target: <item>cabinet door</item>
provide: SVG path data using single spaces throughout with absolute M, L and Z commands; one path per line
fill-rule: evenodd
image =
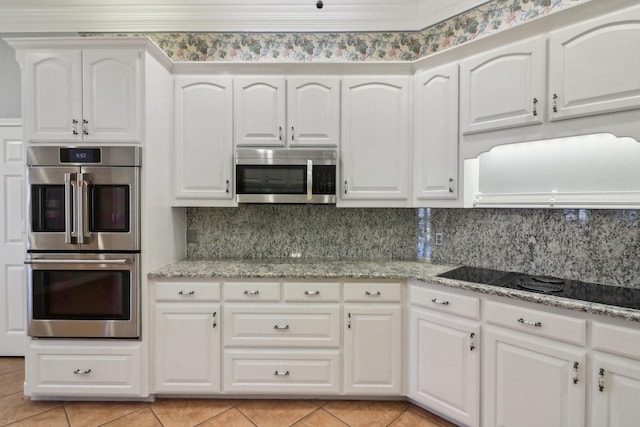
M 26 52 L 24 109 L 26 133 L 26 137 L 29 142 L 81 141 L 82 137 L 81 127 L 82 115 L 82 71 L 81 52 L 77 50 L 38 50 Z
M 412 307 L 410 311 L 409 338 L 409 397 L 414 400 L 467 426 L 478 426 L 480 393 L 479 395 L 480 360 L 479 351 L 479 328 L 476 323 L 437 315 L 426 310 Z
M 414 92 L 415 96 L 414 173 L 414 191 L 416 199 L 457 199 L 458 132 L 458 69 L 457 64 L 450 64 L 445 66 L 419 74 L 415 78 Z
M 339 141 L 340 105 L 340 78 L 330 78 L 311 77 L 307 78 L 287 78 L 287 137 L 290 145 L 322 145 L 337 146 Z
M 402 393 L 402 354 L 401 309 L 398 304 L 345 304 L 344 309 L 346 320 L 346 326 L 344 340 L 344 349 L 345 363 L 344 367 L 345 387 L 345 392 L 349 394 L 386 395 L 398 395 Z
M 409 149 L 409 77 L 360 78 L 351 77 L 343 79 L 342 109 L 343 113 L 342 134 L 342 166 L 343 184 L 342 199 L 397 200 L 406 200 L 408 196 L 408 186 L 410 174 Z
M 175 196 L 179 205 L 181 200 L 228 199 L 232 199 L 231 183 L 233 152 L 232 82 L 231 78 L 195 77 L 175 77 L 175 147 L 174 164 Z
M 549 44 L 549 100 L 551 104 L 550 117 L 554 120 L 631 109 L 640 107 L 640 56 L 638 49 L 640 42 L 640 7 L 630 9 L 550 33 Z
M 271 146 L 283 146 L 285 142 L 285 83 L 284 78 L 240 78 L 234 79 L 234 107 L 235 141 L 236 145 Z
M 543 111 L 545 87 L 545 38 L 541 36 L 512 44 L 463 60 L 460 64 L 460 126 L 463 134 L 541 123 L 543 118 Z
M 187 304 L 175 303 L 156 304 L 155 311 L 155 392 L 189 393 L 206 392 L 220 392 L 220 336 L 218 322 L 220 311 L 220 305 L 195 303 Z
M 591 405 L 591 413 L 590 426 L 595 427 L 624 427 L 636 425 L 640 419 L 640 363 L 636 360 L 608 355 L 595 352 L 592 361 L 592 380 L 590 385 Z
M 563 344 L 559 342 L 536 337 L 521 333 L 513 333 L 488 326 L 483 331 L 483 396 L 484 406 L 483 425 L 489 426 L 546 427 L 584 427 L 585 417 L 585 349 Z
M 140 55 L 137 50 L 129 52 L 124 51 L 99 49 L 101 50 L 83 50 L 83 116 L 82 131 L 85 142 L 140 142 L 141 99 L 140 78 Z

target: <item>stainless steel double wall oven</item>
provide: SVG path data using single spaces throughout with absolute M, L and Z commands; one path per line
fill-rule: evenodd
M 33 337 L 102 338 L 140 338 L 140 186 L 141 148 L 134 146 L 73 147 L 35 146 L 27 148 L 27 206 L 28 230 L 27 243 L 28 299 L 29 335 Z

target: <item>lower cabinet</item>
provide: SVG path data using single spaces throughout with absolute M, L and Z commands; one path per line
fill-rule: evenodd
M 217 319 L 220 312 L 220 304 L 206 303 L 160 303 L 155 306 L 155 325 L 156 330 L 155 351 L 155 392 L 190 393 L 198 392 L 207 393 L 215 393 L 220 391 L 220 329 L 217 324 Z
M 415 401 L 424 405 L 435 411 L 467 426 L 477 426 L 479 421 L 480 340 L 478 323 L 437 314 L 423 308 L 411 306 L 409 316 L 409 373 L 408 396 Z
M 25 377 L 27 385 L 26 394 L 33 396 L 87 397 L 139 397 L 142 393 L 142 379 L 141 346 L 139 342 L 131 343 L 96 341 L 51 341 L 41 340 L 30 344 L 27 351 Z
M 220 302 L 220 283 L 203 281 L 169 281 L 153 283 L 153 292 L 155 296 L 154 315 L 154 388 L 155 393 L 216 393 L 220 391 Z

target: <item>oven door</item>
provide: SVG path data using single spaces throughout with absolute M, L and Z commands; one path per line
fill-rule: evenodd
M 138 254 L 31 254 L 26 261 L 28 276 L 28 335 L 32 337 L 63 338 L 140 338 L 140 274 Z

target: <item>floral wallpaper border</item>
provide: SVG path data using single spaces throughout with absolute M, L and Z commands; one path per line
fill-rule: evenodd
M 484 4 L 432 26 L 416 32 L 326 33 L 148 33 L 109 34 L 119 36 L 148 36 L 174 61 L 281 62 L 338 62 L 361 61 L 413 61 L 445 49 L 504 30 L 531 20 L 591 0 L 492 0 Z M 82 35 L 90 36 L 107 34 L 86 33 Z

